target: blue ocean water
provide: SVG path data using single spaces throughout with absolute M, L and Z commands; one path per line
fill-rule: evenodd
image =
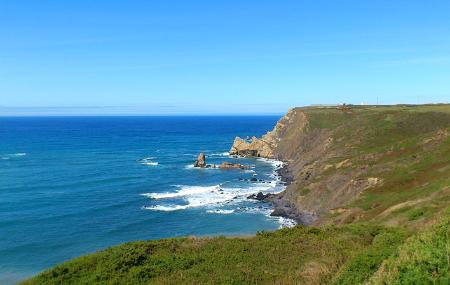
M 231 158 L 227 153 L 235 136 L 259 136 L 271 129 L 279 118 L 274 116 L 250 117 L 78 117 L 0 118 L 0 284 L 13 283 L 70 258 L 128 241 L 190 235 L 239 235 L 252 234 L 257 231 L 278 229 L 284 220 L 267 216 L 270 211 L 269 205 L 246 199 L 249 194 L 261 191 L 276 192 L 284 189 L 273 172 L 276 162 L 257 159 Z M 200 151 L 206 153 L 208 163 L 219 163 L 223 161 L 234 161 L 251 165 L 251 169 L 241 170 L 195 169 L 191 167 Z M 253 177 L 260 179 L 265 182 L 241 181 Z

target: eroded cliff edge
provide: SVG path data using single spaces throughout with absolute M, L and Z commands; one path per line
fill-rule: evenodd
M 272 158 L 284 161 L 287 165 L 280 174 L 293 179 L 285 191 L 270 198 L 274 206 L 273 215 L 290 217 L 304 224 L 345 223 L 360 220 L 366 220 L 376 218 L 389 220 L 384 213 L 389 213 L 389 205 L 396 208 L 395 199 L 390 203 L 371 203 L 367 197 L 377 191 L 389 191 L 390 187 L 399 187 L 395 180 L 397 168 L 414 168 L 426 151 L 439 151 L 448 140 L 450 123 L 450 115 L 447 105 L 438 106 L 349 106 L 293 108 L 279 120 L 274 129 L 261 137 L 247 141 L 237 137 L 234 142 L 229 154 L 245 156 Z M 446 195 L 446 189 L 442 188 L 441 195 Z M 421 201 L 412 201 L 411 203 L 421 203 Z

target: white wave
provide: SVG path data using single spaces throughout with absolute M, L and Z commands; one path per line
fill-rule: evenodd
M 265 158 L 257 158 L 258 161 L 260 161 L 270 164 L 276 169 L 283 167 L 284 163 L 284 162 L 278 160 Z
M 208 213 L 219 214 L 230 214 L 234 213 L 234 210 L 225 210 L 217 209 L 215 210 L 209 210 L 205 211 Z
M 275 189 L 269 185 L 260 185 L 256 184 L 255 186 L 240 188 L 224 188 L 219 185 L 209 186 L 179 186 L 180 190 L 175 192 L 153 193 L 143 193 L 142 195 L 152 199 L 159 200 L 179 198 L 184 200 L 188 204 L 181 206 L 185 208 L 200 207 L 207 207 L 222 206 L 226 204 L 241 202 L 247 200 L 247 196 L 260 192 L 268 193 L 269 192 L 273 192 Z M 163 205 L 158 205 L 157 207 L 166 207 Z
M 157 205 L 155 206 L 145 206 L 142 208 L 146 210 L 159 211 L 166 211 L 164 212 L 173 211 L 182 210 L 187 208 L 190 206 L 188 205 L 165 205 L 167 206 L 161 205 Z
M 0 158 L 2 159 L 6 159 L 4 160 L 9 159 L 15 157 L 22 157 L 27 155 L 27 153 L 22 152 L 20 153 L 5 154 Z
M 297 225 L 296 221 L 292 219 L 283 217 L 279 217 L 271 216 L 272 211 L 273 213 L 273 208 L 269 207 L 258 208 L 254 207 L 247 207 L 240 209 L 243 212 L 253 214 L 260 214 L 264 215 L 269 219 L 277 221 L 279 224 L 279 229 L 287 227 L 291 228 Z
M 200 194 L 213 191 L 216 191 L 220 189 L 220 185 L 217 185 L 213 186 L 204 186 L 206 187 L 198 186 L 177 186 L 182 188 L 178 191 L 176 192 L 154 193 L 145 193 L 141 195 L 143 195 L 153 199 L 163 199 L 181 197 L 192 195 Z
M 152 160 L 156 158 L 154 157 L 146 157 L 148 158 L 144 158 L 140 160 L 139 159 L 140 164 L 150 166 L 156 166 L 160 163 L 152 161 Z
M 278 217 L 278 221 L 280 224 L 279 228 L 291 228 L 296 226 L 297 224 L 297 222 L 295 220 L 287 218 L 282 217 Z
M 222 152 L 220 153 L 212 153 L 206 155 L 209 157 L 227 157 L 229 156 L 229 152 Z

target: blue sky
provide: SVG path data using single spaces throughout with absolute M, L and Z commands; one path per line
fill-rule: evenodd
M 407 103 L 450 102 L 450 1 L 299 1 L 99 1 L 52 1 L 0 0 L 0 115 L 25 114 L 254 114 L 284 113 L 289 107 L 313 104 L 346 103 Z

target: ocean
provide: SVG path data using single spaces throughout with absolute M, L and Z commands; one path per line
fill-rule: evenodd
M 63 261 L 128 241 L 182 236 L 249 235 L 262 230 L 273 230 L 293 224 L 289 220 L 268 216 L 271 210 L 270 205 L 247 199 L 248 195 L 259 192 L 281 192 L 284 188 L 274 171 L 281 162 L 262 159 L 240 158 L 230 157 L 227 152 L 231 146 L 235 136 L 259 136 L 272 129 L 279 117 L 275 116 L 181 117 L 0 117 L 0 284 L 12 284 Z M 228 170 L 214 169 L 197 169 L 192 166 L 199 152 L 204 152 L 208 163 L 227 161 L 250 165 L 249 169 Z M 252 178 L 258 178 L 257 182 L 248 181 Z

